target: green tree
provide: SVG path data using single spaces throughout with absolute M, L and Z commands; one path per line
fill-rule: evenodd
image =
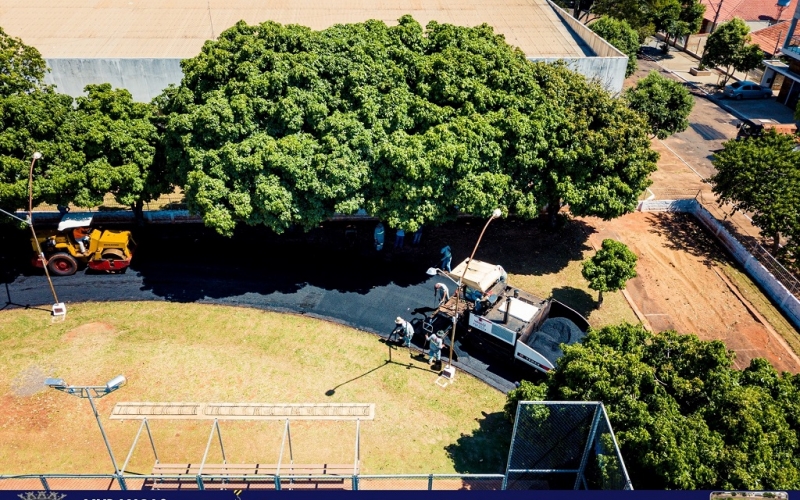
M 85 176 L 82 170 L 84 158 L 76 125 L 72 97 L 55 93 L 50 89 L 35 89 L 28 92 L 21 92 L 0 98 L 0 207 L 10 211 L 28 207 L 28 177 L 33 151 L 40 151 L 44 157 L 36 162 L 33 179 L 33 205 L 43 202 L 65 205 L 73 201 L 84 206 L 91 206 L 89 193 L 85 185 Z
M 800 483 L 800 414 L 796 412 L 800 401 L 800 377 L 788 373 L 780 374 L 764 359 L 754 359 L 747 369 L 740 371 L 732 367 L 734 356 L 721 341 L 701 341 L 696 336 L 667 331 L 656 334 L 647 331 L 640 325 L 623 324 L 590 331 L 581 343 L 564 347 L 564 355 L 546 379 L 547 400 L 603 401 L 635 489 L 795 489 Z
M 165 157 L 168 170 L 184 188 L 190 209 L 202 215 L 207 225 L 229 235 L 238 222 L 262 224 L 280 232 L 293 225 L 310 228 L 336 212 L 351 213 L 362 207 L 394 227 L 414 232 L 421 224 L 435 224 L 455 218 L 459 213 L 486 215 L 496 207 L 523 217 L 536 217 L 547 206 L 553 213 L 565 202 L 576 215 L 590 214 L 610 218 L 634 209 L 637 197 L 648 184 L 657 159 L 642 128 L 643 120 L 623 102 L 562 65 L 533 64 L 488 26 L 466 28 L 432 22 L 424 29 L 407 15 L 395 27 L 376 21 L 332 27 L 318 32 L 298 26 L 283 26 L 270 22 L 255 26 L 239 23 L 205 46 L 197 57 L 182 62 L 185 77 L 179 87 L 168 89 L 156 102 L 163 116 Z
M 777 254 L 780 247 L 781 233 L 794 237 L 800 234 L 800 152 L 795 151 L 796 143 L 795 136 L 768 131 L 764 135 L 746 140 L 729 140 L 723 144 L 723 149 L 714 155 L 713 163 L 717 171 L 711 178 L 713 192 L 719 196 L 718 203 L 730 203 L 735 210 L 752 213 L 752 222 L 773 239 L 773 253 Z
M 163 169 L 156 167 L 156 147 L 159 142 L 159 135 L 153 122 L 155 109 L 152 105 L 133 101 L 130 92 L 124 89 L 112 89 L 110 84 L 86 86 L 87 96 L 77 98 L 77 118 L 80 129 L 80 136 L 86 163 L 84 167 L 88 186 L 93 193 L 93 203 L 99 204 L 105 194 L 110 193 L 114 195 L 117 202 L 131 207 L 140 215 L 143 202 L 152 200 L 172 189 Z
M 737 17 L 720 25 L 707 39 L 705 51 L 701 63 L 706 66 L 725 66 L 725 77 L 721 85 L 726 85 L 732 68 L 736 71 L 747 72 L 759 66 L 763 58 L 763 53 L 757 44 L 750 44 L 751 39 L 749 33 L 750 29 L 745 22 Z
M 541 401 L 546 399 L 547 395 L 547 386 L 544 384 L 535 384 L 526 380 L 522 380 L 520 385 L 508 392 L 506 402 L 504 408 L 504 416 L 513 424 L 517 413 L 517 408 L 520 401 Z
M 639 33 L 639 41 L 643 42 L 647 37 L 652 35 L 656 32 L 665 30 L 672 25 L 679 19 L 681 11 L 681 4 L 679 0 L 595 0 L 592 6 L 592 13 L 601 16 L 606 15 L 620 20 L 624 20 Z
M 637 276 L 635 269 L 637 260 L 636 255 L 623 243 L 610 239 L 604 239 L 601 247 L 594 256 L 583 263 L 582 272 L 583 277 L 589 282 L 589 288 L 599 292 L 599 305 L 603 304 L 603 292 L 620 290 L 624 288 L 627 281 Z
M 626 71 L 626 77 L 631 75 L 637 70 L 637 53 L 640 46 L 638 34 L 625 20 L 618 20 L 607 16 L 603 16 L 590 24 L 589 28 L 607 41 L 619 50 L 628 56 L 628 61 Z
M 689 125 L 688 117 L 694 107 L 694 99 L 687 89 L 680 83 L 662 76 L 657 72 L 653 71 L 645 78 L 637 82 L 636 86 L 627 90 L 625 96 L 631 108 L 641 113 L 647 117 L 650 131 L 654 136 L 663 139 L 673 134 L 687 129 Z
M 39 51 L 35 48 L 24 44 L 21 39 L 7 35 L 0 27 L 0 97 L 20 92 L 29 92 L 42 86 L 47 66 Z
M 553 227 L 556 222 L 556 216 L 563 205 L 568 205 L 571 213 L 580 216 L 594 215 L 607 220 L 635 210 L 638 197 L 651 182 L 648 175 L 656 169 L 658 154 L 651 149 L 644 117 L 629 108 L 624 100 L 614 98 L 598 84 L 572 72 L 563 64 L 540 63 L 533 63 L 535 77 L 545 97 L 545 112 L 539 117 L 524 119 L 514 117 L 514 129 L 509 138 L 508 164 L 513 178 L 512 206 L 515 213 L 532 217 L 546 207 Z

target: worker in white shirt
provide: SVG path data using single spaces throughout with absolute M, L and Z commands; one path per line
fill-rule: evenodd
M 413 325 L 409 322 L 405 320 L 400 317 L 396 317 L 396 324 L 399 329 L 402 336 L 402 345 L 410 350 L 413 337 L 415 332 Z
M 448 287 L 442 283 L 437 283 L 434 285 L 434 289 L 436 305 L 439 306 L 449 300 L 450 296 Z

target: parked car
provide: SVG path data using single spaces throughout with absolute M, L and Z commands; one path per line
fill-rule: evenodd
M 773 97 L 772 89 L 768 87 L 763 87 L 755 82 L 747 81 L 741 81 L 730 84 L 724 87 L 723 94 L 726 97 L 739 100 L 740 99 L 749 99 L 766 98 Z

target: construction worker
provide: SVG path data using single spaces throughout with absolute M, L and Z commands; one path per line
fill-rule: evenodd
M 436 362 L 441 362 L 441 352 L 443 345 L 443 332 L 437 330 L 436 334 L 433 334 L 426 336 L 426 340 L 429 341 L 429 355 L 430 357 L 428 365 L 432 365 Z
M 443 247 L 440 252 L 442 256 L 440 267 L 441 269 L 446 271 L 451 272 L 451 266 L 452 256 L 451 249 L 448 244 L 447 246 Z
M 449 300 L 450 296 L 448 287 L 442 283 L 436 283 L 434 286 L 435 300 L 438 307 Z
M 91 230 L 89 227 L 78 227 L 73 230 L 73 237 L 80 249 L 81 253 L 86 253 L 89 247 Z
M 403 337 L 402 341 L 403 343 L 402 345 L 410 349 L 414 333 L 415 333 L 413 325 L 409 322 L 404 320 L 400 317 L 396 317 L 396 322 L 397 328 L 400 329 L 400 332 Z

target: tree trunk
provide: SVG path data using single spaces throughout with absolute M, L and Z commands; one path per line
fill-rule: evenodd
M 778 253 L 780 249 L 780 232 L 777 231 L 773 234 L 772 239 L 773 239 L 772 246 L 772 255 L 775 257 Z
M 602 306 L 603 302 L 603 292 L 601 291 L 599 291 L 598 306 L 598 308 Z
M 136 222 L 140 226 L 144 224 L 143 209 L 143 202 L 140 198 L 132 207 Z
M 548 216 L 549 224 L 551 228 L 556 228 L 557 224 L 557 218 L 561 207 L 561 203 L 560 199 L 551 200 L 548 205 L 547 212 Z

